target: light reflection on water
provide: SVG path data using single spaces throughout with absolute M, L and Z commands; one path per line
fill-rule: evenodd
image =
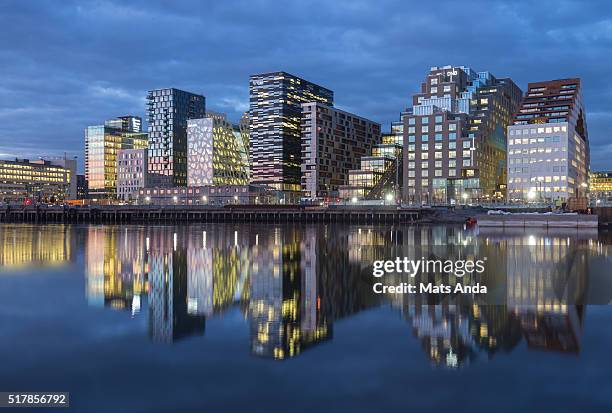
M 511 355 L 519 347 L 582 357 L 581 344 L 591 296 L 595 296 L 610 265 L 608 232 L 521 230 L 479 232 L 458 227 L 436 226 L 387 228 L 367 226 L 225 225 L 221 224 L 181 226 L 48 226 L 6 225 L 0 227 L 0 280 L 53 269 L 82 267 L 84 295 L 88 308 L 129 314 L 135 327 L 141 319 L 146 326 L 149 345 L 160 342 L 169 352 L 178 351 L 172 344 L 189 340 L 214 338 L 214 332 L 207 331 L 207 323 L 230 324 L 228 315 L 240 314 L 245 323 L 230 327 L 245 329 L 248 342 L 242 350 L 269 363 L 294 358 L 310 358 L 317 364 L 317 355 L 305 351 L 325 344 L 334 346 L 335 325 L 382 306 L 399 316 L 423 351 L 420 355 L 437 368 L 467 368 L 479 360 L 485 361 L 500 353 Z M 489 256 L 487 278 L 496 306 L 477 296 L 378 295 L 373 293 L 372 260 L 397 257 L 442 257 Z M 608 303 L 605 293 L 597 303 Z

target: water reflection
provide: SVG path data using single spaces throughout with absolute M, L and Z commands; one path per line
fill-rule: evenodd
M 610 283 L 597 268 L 609 268 L 609 238 L 608 233 L 565 231 L 466 231 L 461 228 L 440 226 L 392 228 L 337 226 L 218 225 L 127 227 L 36 227 L 0 226 L 2 266 L 43 265 L 72 260 L 76 249 L 84 248 L 86 294 L 89 305 L 130 312 L 133 317 L 147 317 L 149 336 L 153 342 L 171 343 L 187 337 L 206 336 L 206 321 L 232 309 L 240 309 L 248 326 L 251 353 L 259 358 L 282 359 L 294 357 L 308 349 L 333 340 L 334 322 L 373 307 L 389 305 L 400 314 L 434 365 L 457 367 L 468 364 L 479 357 L 511 352 L 523 342 L 531 349 L 578 354 L 589 294 L 599 293 Z M 373 294 L 372 261 L 394 256 L 460 258 L 486 256 L 489 260 L 485 277 L 491 289 L 487 299 L 473 295 L 447 295 Z M 444 275 L 433 273 L 431 279 L 440 280 Z M 599 298 L 607 303 L 610 297 L 600 294 Z
M 23 269 L 33 267 L 50 267 L 61 266 L 70 262 L 74 259 L 74 253 L 76 249 L 77 238 L 68 227 L 61 225 L 37 226 L 26 225 L 8 226 L 0 227 L 0 268 Z

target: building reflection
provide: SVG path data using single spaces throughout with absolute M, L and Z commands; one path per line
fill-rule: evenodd
M 481 354 L 486 354 L 489 359 L 499 352 L 510 352 L 524 340 L 529 348 L 575 354 L 579 352 L 587 298 L 589 267 L 589 256 L 594 250 L 607 256 L 607 247 L 597 240 L 597 233 L 581 233 L 568 236 L 567 232 L 538 234 L 528 234 L 524 231 L 482 234 L 465 242 L 459 239 L 454 231 L 440 227 L 436 233 L 428 231 L 424 234 L 416 228 L 407 230 L 405 234 L 416 252 L 412 256 L 452 256 L 454 251 L 439 251 L 444 245 L 459 252 L 461 245 L 476 245 L 478 253 L 474 255 L 489 257 L 488 270 L 484 275 L 490 290 L 489 294 L 500 301 L 487 302 L 475 295 L 395 295 L 390 298 L 394 306 L 401 308 L 402 314 L 412 327 L 413 333 L 420 341 L 423 349 L 434 365 L 457 367 L 467 364 Z M 469 256 L 470 252 L 465 251 L 460 255 Z
M 184 243 L 185 236 L 178 237 L 177 231 L 170 227 L 153 227 L 149 234 L 148 263 L 150 288 L 149 301 L 149 335 L 152 341 L 170 343 L 194 335 L 203 335 L 205 326 L 205 316 L 190 312 L 188 307 L 188 282 L 190 270 L 190 264 L 198 264 L 189 261 L 188 249 Z
M 51 267 L 64 265 L 74 260 L 74 253 L 76 249 L 76 236 L 69 225 L 52 225 L 43 227 L 32 225 L 1 225 L 0 230 L 0 268 L 13 269 L 20 269 L 32 267 Z
M 589 283 L 589 263 L 592 256 L 607 256 L 607 240 L 595 233 L 569 234 L 565 232 L 528 233 L 524 231 L 495 233 L 470 232 L 458 227 L 409 227 L 395 228 L 316 225 L 310 226 L 218 225 L 141 227 L 88 227 L 85 248 L 88 299 L 91 304 L 129 311 L 136 317 L 145 306 L 151 340 L 168 343 L 189 337 L 204 335 L 206 322 L 229 311 L 242 313 L 248 326 L 251 353 L 258 357 L 281 360 L 293 357 L 333 339 L 334 323 L 367 309 L 388 304 L 399 311 L 433 365 L 457 368 L 481 359 L 511 352 L 523 342 L 531 349 L 579 354 Z M 484 277 L 489 287 L 488 298 L 465 294 L 448 295 L 406 294 L 381 295 L 372 293 L 372 261 L 395 256 L 464 259 L 486 256 L 489 260 Z M 428 277 L 431 282 L 449 281 L 445 274 L 431 273 Z M 467 276 L 462 279 L 464 284 L 476 281 Z
M 140 312 L 142 301 L 149 292 L 147 255 L 144 246 L 145 234 L 115 227 L 93 227 L 88 227 L 85 248 L 86 295 L 89 303 L 93 305 L 129 310 L 134 314 Z

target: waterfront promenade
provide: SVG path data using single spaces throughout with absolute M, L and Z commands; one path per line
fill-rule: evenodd
M 143 205 L 123 205 L 121 206 L 0 206 L 0 222 L 59 223 L 100 223 L 113 224 L 136 223 L 213 222 L 268 222 L 273 223 L 304 222 L 374 224 L 447 223 L 463 223 L 467 218 L 477 217 L 488 222 L 501 219 L 514 219 L 482 215 L 488 209 L 499 209 L 495 208 L 471 207 L 454 209 L 442 208 L 420 207 L 401 208 L 396 206 L 339 205 L 327 207 L 310 207 L 287 205 L 230 205 L 223 207 L 218 207 L 199 205 L 188 206 L 180 205 L 163 206 Z M 565 216 L 574 221 L 586 220 L 591 227 L 594 219 L 601 226 L 609 226 L 612 221 L 612 207 L 593 208 L 593 215 Z M 527 212 L 531 209 L 513 210 L 513 212 Z M 494 222 L 494 226 L 505 226 Z
M 363 207 L 359 206 L 352 206 L 328 208 L 312 208 L 296 206 L 260 205 L 234 205 L 230 207 L 190 206 L 142 206 L 86 206 L 82 207 L 54 206 L 0 207 L 0 222 L 20 222 L 43 223 L 52 222 L 75 223 L 138 223 L 211 222 L 263 222 L 280 223 L 289 222 L 362 223 L 392 224 L 397 223 L 415 223 L 421 221 L 426 214 L 421 208 L 399 209 L 394 206 Z

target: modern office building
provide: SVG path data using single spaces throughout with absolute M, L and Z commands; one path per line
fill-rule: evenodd
M 540 82 L 529 83 L 527 93 L 515 115 L 513 125 L 508 127 L 508 199 L 512 202 L 528 202 L 533 201 L 560 204 L 575 196 L 586 197 L 589 162 L 589 146 L 585 112 L 580 79 L 572 78 Z
M 69 171 L 70 183 L 67 194 L 65 199 L 69 200 L 73 200 L 77 199 L 78 195 L 77 180 L 77 161 L 76 157 L 69 158 L 65 155 L 64 156 L 42 157 L 37 160 L 30 162 L 41 164 L 47 164 L 61 167 Z
M 504 198 L 506 182 L 506 129 L 518 107 L 522 93 L 511 79 L 498 79 L 488 72 L 478 72 L 463 66 L 432 67 L 421 87 L 421 92 L 413 96 L 413 104 L 404 117 L 403 185 L 402 196 L 406 203 L 445 204 L 480 201 L 484 202 Z
M 149 136 L 148 170 L 154 180 L 158 176 L 157 181 L 166 181 L 169 186 L 187 186 L 187 120 L 192 119 L 199 119 L 205 117 L 205 100 L 204 96 L 172 88 L 149 90 L 147 97 L 148 128 Z
M 124 117 L 106 121 L 104 125 L 89 126 L 85 130 L 85 174 L 88 185 L 89 198 L 115 198 L 117 189 L 117 155 L 120 150 L 131 149 L 142 149 L 148 147 L 148 138 L 146 133 L 142 133 L 135 125 L 139 123 L 139 117 Z
M 302 198 L 321 199 L 339 196 L 339 188 L 348 183 L 349 170 L 356 169 L 359 165 L 360 159 L 370 153 L 374 145 L 380 143 L 380 124 L 372 121 L 318 102 L 302 103 L 301 134 L 302 138 L 301 151 L 301 178 Z
M 381 143 L 374 146 L 370 155 L 361 157 L 359 169 L 350 170 L 348 176 L 348 184 L 340 187 L 340 198 L 346 200 L 379 200 L 392 197 L 394 202 L 398 197 L 398 192 L 402 179 L 403 124 L 402 120 L 391 123 L 391 133 L 382 133 L 381 138 Z
M 248 149 L 245 145 L 249 142 L 244 140 L 240 132 L 236 133 L 235 129 L 240 129 L 232 125 L 224 114 L 209 112 L 205 118 L 188 120 L 187 127 L 187 179 L 188 186 L 222 185 L 245 185 L 249 183 L 249 172 Z
M 300 169 L 301 155 L 301 138 L 300 133 L 301 103 L 318 102 L 333 107 L 333 91 L 284 72 L 274 72 L 262 74 L 252 75 L 249 82 L 250 104 L 249 118 L 250 124 L 251 160 L 251 183 L 269 185 L 279 190 L 286 191 L 289 197 L 298 197 L 301 189 L 301 173 Z
M 76 179 L 72 169 L 57 165 L 47 160 L 41 160 L 31 161 L 27 159 L 17 159 L 13 160 L 0 160 L 0 202 L 11 204 L 55 203 L 71 198 L 71 181 Z
M 147 166 L 148 166 L 148 149 L 129 149 L 118 151 L 117 158 L 117 199 L 127 202 L 135 200 L 137 196 L 138 189 L 146 187 L 149 183 Z
M 601 171 L 589 173 L 590 181 L 589 192 L 591 201 L 595 206 L 612 205 L 612 172 L 608 171 L 604 172 Z

